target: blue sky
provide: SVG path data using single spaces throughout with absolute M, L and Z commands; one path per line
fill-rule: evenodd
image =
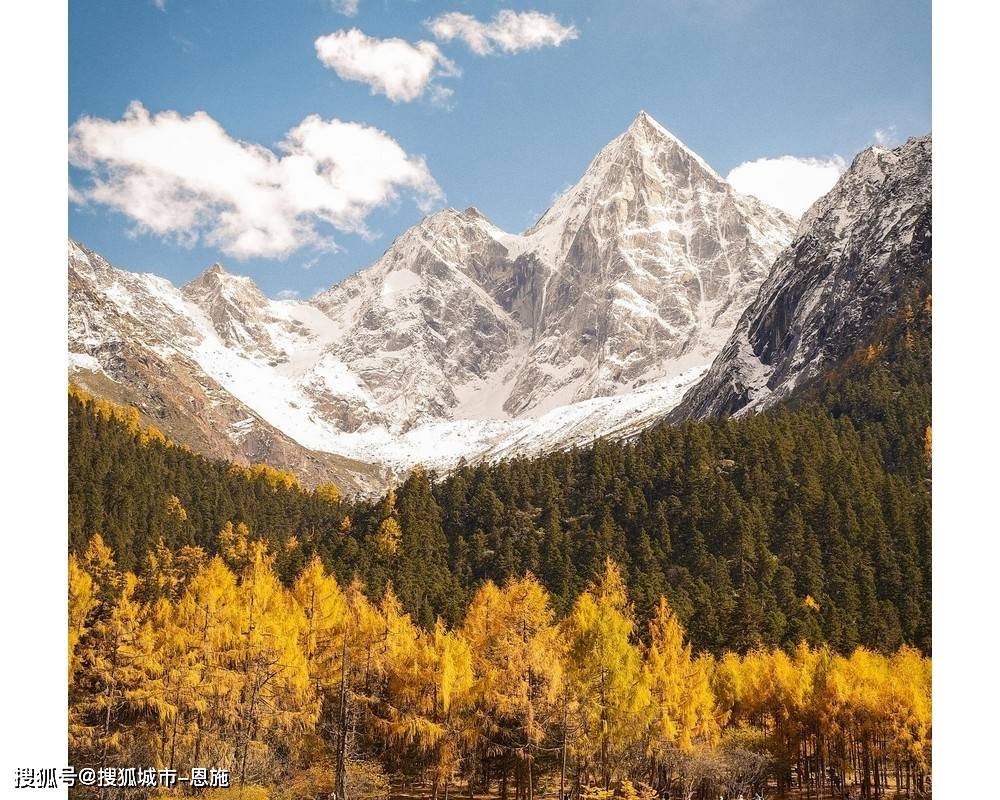
M 374 261 L 398 233 L 418 221 L 428 208 L 476 206 L 507 231 L 523 230 L 543 212 L 555 194 L 577 179 L 593 156 L 643 108 L 725 175 L 743 162 L 792 156 L 836 163 L 879 139 L 892 143 L 930 130 L 930 3 L 922 0 L 742 0 L 575 0 L 495 3 L 483 1 L 358 0 L 355 15 L 340 14 L 336 0 L 164 0 L 161 8 L 151 0 L 70 0 L 69 122 L 88 118 L 69 177 L 76 190 L 86 195 L 96 174 L 106 189 L 70 206 L 69 233 L 119 265 L 185 282 L 219 259 L 232 271 L 251 275 L 271 296 L 288 289 L 308 296 Z M 221 233 L 226 194 L 210 203 L 192 199 L 170 170 L 199 170 L 204 165 L 176 152 L 153 157 L 122 183 L 120 153 L 131 152 L 136 125 L 192 131 L 187 118 L 200 111 L 198 132 L 220 143 L 219 161 L 238 151 L 252 181 L 277 169 L 267 155 L 241 141 L 287 155 L 289 135 L 313 114 L 320 119 L 309 129 L 343 163 L 371 152 L 384 167 L 375 177 L 360 169 L 349 209 L 334 216 L 308 208 L 287 214 L 295 229 L 236 237 Z M 356 80 L 345 80 L 317 57 L 316 39 L 357 28 L 364 44 L 395 37 L 432 54 L 439 74 L 416 99 L 395 101 Z M 453 11 L 486 26 L 503 9 L 547 15 L 566 36 L 559 44 L 505 51 L 498 38 L 490 53 L 478 53 L 464 40 L 436 35 L 425 23 Z M 304 196 L 291 180 L 279 193 L 248 201 L 241 213 L 255 220 Z M 330 119 L 370 126 L 385 135 L 366 133 L 357 152 L 342 149 L 361 128 L 328 126 Z M 120 122 L 134 100 L 146 109 L 127 126 Z M 150 175 L 172 190 L 167 202 L 149 187 Z M 391 189 L 371 200 L 366 180 Z M 145 147 L 167 147 L 168 135 L 144 140 Z

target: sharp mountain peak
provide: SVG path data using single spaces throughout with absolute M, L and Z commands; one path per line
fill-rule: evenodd
M 251 277 L 230 272 L 219 262 L 214 262 L 196 277 L 184 285 L 184 288 L 209 288 L 232 284 L 236 284 L 257 289 L 256 285 Z
M 696 162 L 714 178 L 723 182 L 722 177 L 692 148 L 676 135 L 644 110 L 640 110 L 625 131 L 605 147 L 602 153 L 619 148 L 624 143 L 672 151 L 678 151 Z
M 634 135 L 652 133 L 655 135 L 666 138 L 673 141 L 680 142 L 679 138 L 671 132 L 648 113 L 644 110 L 640 110 L 626 129 L 625 133 L 630 133 Z

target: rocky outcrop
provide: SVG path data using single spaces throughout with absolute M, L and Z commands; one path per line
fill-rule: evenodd
M 669 417 L 674 420 L 741 414 L 764 409 L 789 397 L 872 337 L 881 319 L 896 312 L 901 296 L 919 281 L 931 260 L 931 138 L 928 134 L 891 150 L 872 146 L 858 155 L 834 188 L 803 215 L 794 241 L 782 252 L 754 302 L 748 307 L 706 376 L 691 390 Z

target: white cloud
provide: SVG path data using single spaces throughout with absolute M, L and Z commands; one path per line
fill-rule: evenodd
M 300 293 L 298 290 L 290 289 L 283 289 L 278 292 L 276 296 L 278 300 L 294 300 L 300 298 Z
M 550 199 L 550 203 L 553 204 L 557 201 L 568 191 L 572 188 L 574 184 L 572 182 L 568 182 L 563 188 L 556 191 L 552 194 Z
M 578 38 L 579 31 L 572 25 L 564 26 L 554 16 L 535 11 L 517 12 L 502 9 L 490 22 L 482 22 L 470 15 L 459 12 L 449 12 L 427 21 L 426 25 L 436 38 L 442 41 L 461 40 L 476 54 L 483 55 L 493 53 L 498 49 L 506 53 L 549 46 L 559 46 L 566 41 Z
M 431 84 L 428 89 L 428 93 L 431 104 L 449 110 L 453 107 L 450 101 L 454 94 L 454 90 L 439 85 Z
M 899 143 L 899 139 L 896 126 L 892 125 L 885 128 L 877 128 L 873 133 L 872 138 L 876 145 L 889 148 L 894 147 Z
M 331 4 L 335 11 L 345 16 L 352 17 L 358 13 L 359 7 L 359 0 L 331 0 Z
M 730 171 L 726 179 L 738 192 L 754 195 L 762 201 L 795 217 L 799 217 L 821 196 L 830 190 L 847 167 L 846 161 L 840 155 L 825 159 L 817 158 L 803 158 L 788 155 L 775 158 L 763 158 L 742 163 Z
M 315 46 L 318 58 L 326 66 L 334 70 L 341 79 L 363 82 L 369 85 L 373 94 L 381 93 L 394 102 L 409 102 L 419 98 L 430 86 L 434 91 L 432 97 L 437 100 L 442 99 L 441 94 L 450 95 L 450 90 L 432 86 L 434 78 L 460 75 L 458 67 L 443 55 L 433 42 L 422 41 L 412 44 L 400 38 L 380 39 L 368 36 L 358 29 L 338 31 L 316 39 Z
M 166 0 L 152 0 L 152 4 L 161 11 L 166 11 Z
M 136 100 L 119 121 L 83 116 L 70 128 L 69 161 L 89 174 L 89 184 L 75 190 L 85 201 L 108 206 L 133 219 L 138 231 L 173 237 L 185 245 L 201 240 L 235 257 L 283 257 L 304 246 L 335 250 L 333 239 L 316 229 L 323 222 L 340 231 L 369 235 L 365 220 L 373 209 L 395 201 L 404 190 L 426 211 L 444 198 L 422 158 L 409 155 L 387 133 L 372 127 L 311 115 L 285 134 L 276 151 L 263 146 L 234 139 L 209 115 L 201 111 L 185 117 L 171 110 L 152 115 Z
M 179 46 L 183 52 L 191 52 L 194 48 L 194 43 L 190 40 L 184 37 L 171 33 L 170 32 L 169 38 Z
M 68 185 L 68 201 L 73 204 L 82 205 L 86 203 L 86 199 L 84 195 L 70 183 Z

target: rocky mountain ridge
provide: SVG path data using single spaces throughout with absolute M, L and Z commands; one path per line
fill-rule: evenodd
M 754 301 L 748 306 L 708 373 L 670 414 L 672 420 L 743 414 L 763 410 L 792 396 L 796 389 L 810 383 L 871 337 L 880 321 L 899 310 L 899 300 L 931 262 L 931 186 L 932 146 L 931 135 L 913 138 L 893 150 L 874 146 L 860 153 L 832 190 L 813 205 L 802 218 L 794 241 L 781 253 Z
M 216 454 L 277 462 L 281 467 L 333 455 L 358 474 L 345 479 L 349 487 L 375 479 L 382 469 L 402 470 L 418 462 L 445 469 L 460 458 L 496 457 L 586 442 L 600 435 L 620 435 L 663 416 L 711 362 L 794 230 L 789 217 L 733 190 L 707 164 L 645 113 L 602 150 L 575 184 L 524 234 L 505 233 L 475 209 L 434 213 L 396 239 L 377 262 L 307 302 L 267 299 L 250 279 L 228 274 L 219 264 L 180 289 L 159 277 L 120 271 L 78 243 L 69 243 L 71 377 L 97 392 L 134 402 L 162 428 L 199 432 L 197 444 Z

